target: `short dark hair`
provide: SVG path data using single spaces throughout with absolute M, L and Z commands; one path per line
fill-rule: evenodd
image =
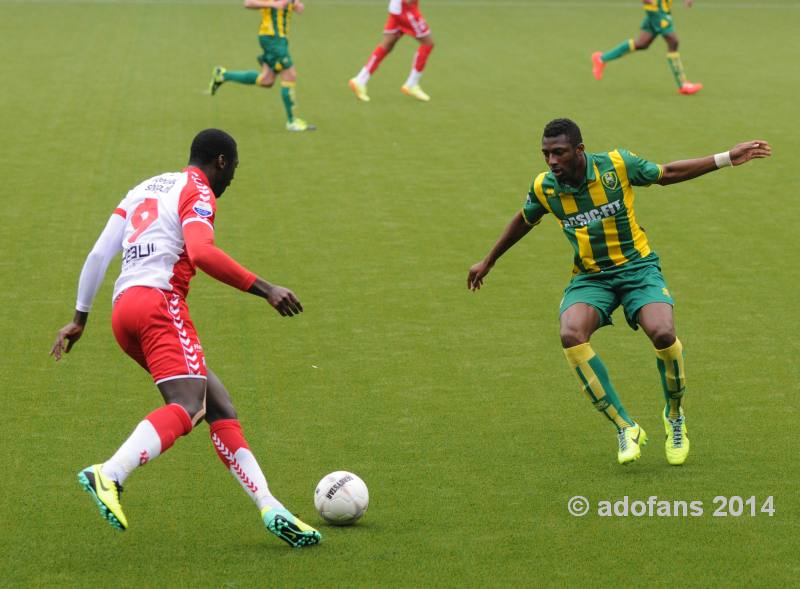
M 564 134 L 569 140 L 572 146 L 576 147 L 583 142 L 580 129 L 574 121 L 566 118 L 559 118 L 551 121 L 544 127 L 543 137 L 548 138 L 557 137 Z
M 236 142 L 231 135 L 219 129 L 210 128 L 202 131 L 197 134 L 192 142 L 190 150 L 189 162 L 195 164 L 204 165 L 213 162 L 219 155 L 223 155 L 230 160 L 236 159 L 237 155 L 237 147 Z

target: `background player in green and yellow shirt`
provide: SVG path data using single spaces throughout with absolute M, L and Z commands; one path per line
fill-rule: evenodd
M 256 70 L 236 71 L 227 71 L 224 67 L 218 66 L 214 68 L 209 89 L 213 97 L 222 84 L 229 81 L 249 85 L 257 85 L 268 88 L 273 86 L 278 75 L 281 80 L 281 95 L 287 116 L 286 129 L 290 131 L 307 131 L 316 130 L 315 126 L 296 116 L 296 69 L 288 50 L 288 37 L 292 13 L 303 13 L 305 6 L 300 0 L 244 0 L 244 8 L 257 9 L 262 12 L 262 21 L 259 30 L 259 40 L 263 53 L 257 58 L 262 67 L 261 72 Z
M 647 441 L 647 434 L 625 411 L 604 365 L 589 343 L 591 335 L 602 326 L 610 324 L 613 311 L 622 304 L 627 322 L 635 331 L 640 325 L 653 344 L 666 405 L 662 415 L 667 437 L 664 445 L 669 464 L 684 464 L 689 448 L 683 405 L 685 375 L 682 346 L 676 335 L 673 317 L 673 301 L 661 272 L 659 259 L 635 217 L 633 186 L 664 185 L 685 181 L 729 165 L 740 165 L 752 159 L 768 157 L 772 150 L 767 143 L 759 140 L 742 143 L 724 153 L 658 165 L 623 149 L 602 153 L 586 153 L 578 125 L 568 119 L 555 119 L 544 128 L 541 151 L 550 170 L 535 177 L 522 210 L 515 215 L 487 256 L 470 268 L 467 283 L 468 289 L 477 290 L 498 259 L 549 213 L 555 217 L 574 250 L 573 276 L 565 291 L 560 307 L 560 337 L 567 361 L 577 376 L 583 391 L 592 402 L 616 427 L 618 438 L 618 460 L 620 464 L 630 463 L 640 458 L 640 449 Z
M 645 12 L 645 17 L 641 25 L 641 30 L 638 38 L 625 41 L 607 52 L 596 52 L 592 55 L 593 69 L 593 76 L 600 81 L 606 63 L 634 51 L 647 49 L 658 35 L 662 35 L 666 41 L 668 49 L 667 58 L 669 65 L 681 94 L 693 94 L 702 89 L 702 84 L 689 82 L 686 77 L 678 50 L 679 41 L 674 29 L 671 11 L 673 0 L 642 0 Z M 694 0 L 684 0 L 684 4 L 688 7 L 692 6 Z

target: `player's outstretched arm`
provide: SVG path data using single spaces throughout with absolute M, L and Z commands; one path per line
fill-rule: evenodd
M 473 265 L 469 270 L 467 282 L 467 289 L 474 291 L 479 290 L 482 285 L 484 277 L 488 274 L 498 259 L 532 229 L 532 226 L 526 223 L 524 218 L 522 212 L 518 212 L 509 223 L 494 246 L 483 260 Z
M 258 9 L 267 8 L 284 9 L 289 4 L 289 0 L 244 0 L 244 7 L 250 9 Z
M 213 278 L 236 288 L 264 298 L 283 316 L 291 316 L 302 312 L 302 307 L 293 292 L 283 287 L 269 283 L 240 265 L 226 253 L 214 244 L 214 232 L 210 225 L 203 222 L 189 222 L 184 225 L 183 232 L 187 254 L 195 265 Z
M 82 336 L 92 304 L 101 285 L 110 262 L 122 249 L 122 238 L 125 222 L 123 217 L 117 214 L 113 214 L 85 260 L 79 280 L 75 314 L 72 321 L 59 330 L 57 337 L 50 353 L 57 361 L 61 359 L 63 353 L 69 353 L 74 345 Z
M 723 167 L 741 165 L 753 159 L 765 158 L 771 156 L 771 148 L 767 142 L 762 140 L 753 140 L 736 145 L 729 151 L 700 158 L 672 162 L 663 166 L 663 176 L 658 180 L 658 184 L 665 185 L 672 184 L 692 179 Z

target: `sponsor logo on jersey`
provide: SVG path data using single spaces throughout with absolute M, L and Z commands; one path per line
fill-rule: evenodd
M 156 249 L 155 243 L 149 243 L 145 244 L 136 244 L 129 247 L 124 250 L 123 259 L 123 266 L 124 266 L 136 260 L 146 258 L 155 253 Z
M 212 216 L 213 210 L 210 204 L 201 200 L 197 200 L 193 206 L 192 210 L 198 215 L 205 218 Z
M 159 192 L 164 193 L 169 192 L 176 183 L 176 178 L 163 177 L 157 177 L 149 184 L 145 187 L 145 191 L 150 192 Z
M 619 185 L 619 180 L 616 173 L 612 171 L 609 171 L 602 174 L 601 179 L 602 183 L 607 189 L 611 190 L 615 190 Z
M 623 207 L 620 199 L 601 205 L 600 207 L 563 219 L 562 223 L 564 227 L 582 227 L 605 218 L 613 216 L 624 208 Z

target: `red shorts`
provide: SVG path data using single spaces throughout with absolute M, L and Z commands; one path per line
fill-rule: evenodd
M 403 6 L 403 12 L 399 15 L 392 14 L 390 13 L 383 32 L 390 34 L 399 32 L 419 38 L 427 36 L 431 32 L 424 18 L 419 11 L 417 5 Z
M 204 355 L 184 299 L 177 294 L 151 287 L 135 286 L 124 290 L 115 301 L 112 314 L 112 328 L 120 347 L 150 373 L 156 384 L 176 378 L 206 378 L 207 372 Z

